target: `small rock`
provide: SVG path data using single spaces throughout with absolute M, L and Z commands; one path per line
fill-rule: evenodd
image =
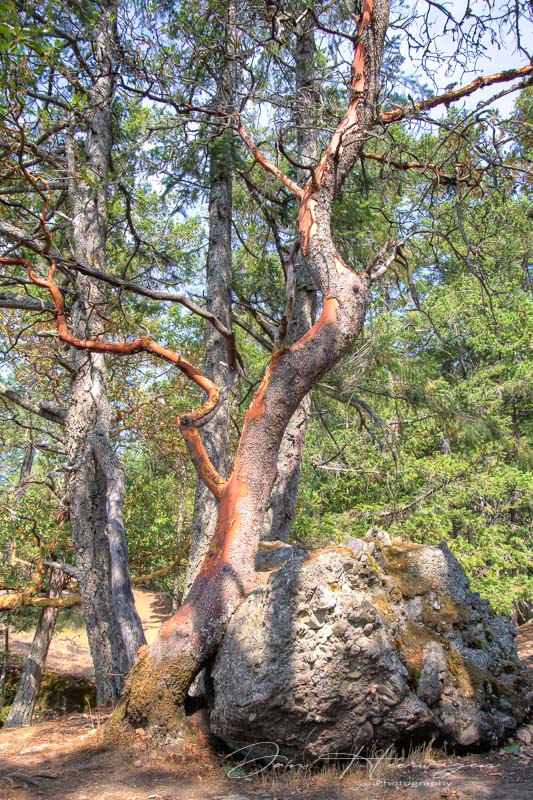
M 372 633 L 374 629 L 374 625 L 372 623 L 368 623 L 363 627 L 363 632 L 365 636 L 370 636 Z
M 335 608 L 337 600 L 334 594 L 329 587 L 320 586 L 316 591 L 313 600 L 313 605 L 316 610 L 321 611 L 327 611 Z
M 530 745 L 533 741 L 533 737 L 531 733 L 528 729 L 524 727 L 518 730 L 515 735 L 515 738 L 526 745 Z
M 312 630 L 319 630 L 324 625 L 324 621 L 320 621 L 315 614 L 311 612 L 307 623 L 307 627 Z
M 441 697 L 447 674 L 447 664 L 442 646 L 436 642 L 431 642 L 425 648 L 423 654 L 423 666 L 419 677 L 417 689 L 417 696 L 430 707 L 436 704 Z
M 372 527 L 365 535 L 365 540 L 374 539 L 379 541 L 386 546 L 390 546 L 392 541 L 390 535 L 386 532 L 382 530 L 377 527 Z
M 138 768 L 143 766 L 143 764 L 142 760 L 138 759 L 134 761 L 134 766 Z
M 356 555 L 361 553 L 363 551 L 364 545 L 362 540 L 354 537 L 350 537 L 346 542 L 346 546 L 352 550 Z
M 213 799 L 215 800 L 250 800 L 250 798 L 242 795 L 225 795 L 223 796 L 218 796 Z
M 332 629 L 334 634 L 339 638 L 342 638 L 346 632 L 349 622 L 345 619 L 340 619 L 334 624 Z

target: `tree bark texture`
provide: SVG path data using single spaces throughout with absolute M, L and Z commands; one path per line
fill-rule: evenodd
M 18 481 L 14 495 L 14 509 L 18 507 L 27 492 L 35 458 L 36 450 L 33 441 L 30 441 L 25 450 Z M 0 694 L 1 696 L 7 675 L 9 660 L 9 641 L 10 613 L 8 612 L 3 615 L 3 621 L 4 627 L 0 629 L 0 634 L 4 641 L 4 649 L 2 655 L 0 674 Z M 16 538 L 14 535 L 8 538 L 4 552 L 5 562 L 8 565 L 13 565 L 16 553 Z M 13 514 L 14 522 L 16 514 Z
M 26 725 L 30 725 L 39 691 L 49 649 L 59 612 L 59 608 L 43 608 L 40 614 L 33 641 L 27 658 L 24 667 L 13 705 L 5 721 L 5 728 L 20 727 Z M 64 577 L 60 570 L 52 569 L 50 579 L 49 597 L 53 599 L 61 597 Z
M 183 529 L 185 514 L 185 504 L 187 489 L 187 470 L 185 464 L 181 462 L 179 471 L 181 479 L 179 494 L 179 506 L 176 524 L 176 547 L 178 553 L 182 551 L 184 545 L 183 538 Z M 183 591 L 183 581 L 182 579 L 183 573 L 187 571 L 188 563 L 184 571 L 181 561 L 174 568 L 174 572 L 172 596 L 172 612 L 176 611 L 180 604 Z
M 211 143 L 210 157 L 209 232 L 206 285 L 208 310 L 220 320 L 226 328 L 231 328 L 232 230 L 233 132 L 226 128 L 223 133 Z M 196 486 L 190 550 L 185 581 L 185 591 L 190 587 L 199 569 L 215 530 L 218 511 L 218 501 L 202 481 L 198 480 Z M 234 104 L 235 81 L 235 61 L 230 57 L 234 49 L 235 25 L 235 4 L 231 2 L 227 5 L 225 38 L 225 47 L 213 106 L 216 112 L 230 113 Z M 227 401 L 213 419 L 204 428 L 205 447 L 210 461 L 221 476 L 227 476 L 230 471 L 229 434 L 230 430 L 230 405 Z M 228 372 L 226 340 L 211 325 L 207 325 L 204 340 L 205 352 L 204 375 L 220 386 L 224 384 Z
M 216 530 L 202 565 L 181 607 L 163 626 L 157 640 L 143 652 L 129 677 L 124 697 L 110 727 L 111 736 L 124 720 L 135 727 L 142 725 L 164 732 L 180 724 L 179 709 L 192 678 L 214 653 L 223 635 L 227 622 L 238 605 L 255 584 L 255 557 L 266 511 L 276 475 L 279 450 L 284 432 L 296 409 L 315 383 L 351 349 L 362 327 L 368 302 L 369 276 L 350 271 L 338 254 L 331 236 L 330 219 L 333 201 L 338 195 L 348 174 L 359 157 L 376 119 L 384 38 L 388 20 L 388 0 L 365 0 L 359 22 L 359 35 L 353 63 L 352 98 L 346 114 L 339 123 L 315 171 L 315 180 L 308 180 L 303 190 L 286 177 L 284 181 L 300 198 L 299 230 L 305 262 L 322 296 L 322 310 L 317 322 L 297 341 L 273 353 L 269 367 L 247 412 L 232 474 L 222 490 Z M 252 145 L 251 150 L 275 175 L 277 169 Z M 250 140 L 240 126 L 239 131 L 244 141 Z
M 109 441 L 109 410 L 106 392 L 106 368 L 103 354 L 71 349 L 71 357 L 74 373 L 66 421 L 67 442 L 70 470 L 69 490 L 70 508 L 82 605 L 96 677 L 98 702 L 102 703 L 118 698 L 122 689 L 124 677 L 135 661 L 137 651 L 146 641 L 135 607 L 131 587 L 122 514 L 125 476 Z M 111 103 L 113 95 L 114 10 L 116 2 L 105 5 L 94 40 L 94 52 L 97 71 L 89 93 L 90 120 L 84 133 L 84 141 L 80 144 L 78 130 L 72 130 L 67 142 L 67 157 L 69 168 L 69 191 L 72 209 L 73 251 L 76 258 L 104 269 L 107 233 L 107 200 L 111 143 Z M 105 292 L 89 277 L 76 273 L 74 298 L 71 311 L 71 328 L 78 338 L 98 338 L 104 334 Z M 83 171 L 90 172 L 90 181 L 83 180 Z
M 265 541 L 279 541 L 288 542 L 295 516 L 301 465 L 307 426 L 311 405 L 311 395 L 307 394 L 289 421 L 279 450 L 277 475 L 264 521 L 261 539 Z M 317 95 L 315 80 L 316 43 L 312 21 L 306 17 L 301 23 L 297 32 L 295 58 L 295 80 L 296 100 L 294 119 L 297 135 L 296 161 L 305 166 L 314 166 L 317 161 L 316 113 Z M 295 292 L 292 318 L 288 334 L 288 342 L 292 344 L 309 330 L 316 317 L 316 287 L 300 250 L 298 250 L 294 266 Z M 310 175 L 305 169 L 298 169 L 298 181 L 302 186 Z

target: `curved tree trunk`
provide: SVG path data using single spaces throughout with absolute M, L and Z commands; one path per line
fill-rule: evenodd
M 232 224 L 233 133 L 228 129 L 211 143 L 210 153 L 209 237 L 207 259 L 207 307 L 227 328 L 231 328 Z M 185 591 L 190 587 L 200 567 L 215 530 L 218 511 L 218 502 L 200 479 L 196 484 L 191 543 L 185 582 Z M 235 62 L 230 56 L 234 49 L 235 25 L 235 2 L 229 2 L 227 7 L 224 56 L 213 107 L 216 112 L 230 112 L 234 104 L 235 81 Z M 229 450 L 230 406 L 227 402 L 204 428 L 205 447 L 211 462 L 217 471 L 224 476 L 229 474 L 231 464 Z M 205 352 L 204 375 L 220 386 L 224 384 L 228 372 L 226 340 L 211 325 L 207 325 L 204 338 Z
M 323 298 L 321 316 L 308 332 L 296 342 L 273 354 L 268 370 L 247 412 L 232 475 L 222 490 L 216 531 L 201 568 L 178 612 L 165 623 L 157 640 L 143 652 L 129 677 L 123 700 L 116 712 L 109 729 L 109 735 L 115 735 L 124 721 L 136 727 L 142 725 L 164 733 L 181 725 L 180 708 L 191 680 L 208 659 L 213 656 L 234 610 L 255 584 L 254 562 L 265 513 L 276 476 L 278 454 L 284 432 L 296 409 L 315 383 L 351 349 L 362 327 L 368 302 L 369 276 L 351 272 L 337 253 L 331 236 L 330 219 L 332 204 L 364 146 L 376 118 L 384 38 L 388 20 L 388 0 L 365 0 L 359 23 L 358 40 L 353 64 L 352 97 L 348 110 L 336 129 L 315 173 L 315 181 L 308 181 L 303 191 L 294 186 L 301 202 L 299 225 L 303 255 Z
M 135 661 L 137 651 L 145 639 L 131 591 L 125 536 L 121 512 L 124 489 L 124 474 L 109 441 L 109 409 L 106 394 L 106 368 L 103 354 L 71 350 L 71 361 L 74 373 L 66 421 L 67 445 L 70 468 L 69 492 L 70 510 L 83 611 L 96 675 L 97 695 L 99 703 L 117 699 L 122 689 L 125 676 Z M 107 234 L 107 200 L 111 143 L 111 104 L 113 93 L 114 14 L 117 4 L 111 0 L 104 9 L 93 41 L 97 70 L 89 95 L 92 116 L 82 145 L 73 129 L 67 141 L 67 158 L 69 169 L 69 191 L 72 209 L 73 249 L 75 257 L 104 269 Z M 75 296 L 71 311 L 72 329 L 79 338 L 97 338 L 104 333 L 106 295 L 96 282 L 78 273 L 75 279 Z M 93 178 L 89 183 L 82 177 L 88 171 Z
M 5 721 L 5 727 L 10 728 L 30 725 L 39 691 L 49 649 L 60 608 L 49 607 L 41 610 L 33 641 L 27 658 L 24 667 L 13 705 Z M 52 569 L 50 579 L 50 587 L 48 596 L 53 599 L 61 597 L 64 578 L 62 572 L 57 569 Z

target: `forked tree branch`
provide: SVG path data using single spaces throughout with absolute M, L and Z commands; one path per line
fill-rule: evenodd
M 373 161 L 387 165 L 403 171 L 416 170 L 429 170 L 434 173 L 437 184 L 445 186 L 460 183 L 468 183 L 471 179 L 473 174 L 471 171 L 466 175 L 450 175 L 443 172 L 437 164 L 430 162 L 402 161 L 382 154 L 365 151 L 361 154 L 363 159 Z
M 209 322 L 226 341 L 230 368 L 235 368 L 236 363 L 241 361 L 236 349 L 234 332 L 228 328 L 214 315 L 192 301 L 184 294 L 173 292 L 165 292 L 149 289 L 120 277 L 102 271 L 80 260 L 65 256 L 51 249 L 32 234 L 19 228 L 11 223 L 0 219 L 0 234 L 10 240 L 28 248 L 34 252 L 69 268 L 119 289 L 123 289 L 148 298 L 162 301 L 179 303 L 193 313 Z
M 66 323 L 64 302 L 62 294 L 54 279 L 57 266 L 55 259 L 51 259 L 51 266 L 45 279 L 38 276 L 32 263 L 27 259 L 19 257 L 0 257 L 0 264 L 25 266 L 31 280 L 35 285 L 48 290 L 53 300 L 56 326 L 60 339 L 76 349 L 102 353 L 111 353 L 117 355 L 130 355 L 142 352 L 150 353 L 176 366 L 193 382 L 206 393 L 207 398 L 202 406 L 178 417 L 178 423 L 200 478 L 219 500 L 226 483 L 210 462 L 200 437 L 199 427 L 214 415 L 224 400 L 227 391 L 222 393 L 218 386 L 202 374 L 188 361 L 171 350 L 160 345 L 149 337 L 141 337 L 131 342 L 121 342 L 117 343 L 88 339 L 79 339 L 71 334 Z

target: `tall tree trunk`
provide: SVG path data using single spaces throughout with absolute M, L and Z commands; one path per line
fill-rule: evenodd
M 20 503 L 27 491 L 35 457 L 35 446 L 31 440 L 25 450 L 18 482 L 14 495 L 14 507 L 16 508 Z M 12 565 L 14 562 L 16 547 L 16 538 L 13 536 L 8 538 L 5 549 L 5 560 L 7 565 Z
M 14 510 L 18 507 L 27 492 L 35 457 L 36 450 L 33 441 L 30 441 L 25 450 L 18 481 L 14 495 Z M 0 673 L 0 695 L 2 694 L 6 679 L 9 662 L 9 640 L 10 620 L 11 614 L 8 612 L 3 615 L 3 621 L 4 627 L 0 629 L 0 634 L 3 638 L 4 646 L 1 662 Z M 14 562 L 16 551 L 16 537 L 13 535 L 8 538 L 5 549 L 5 561 L 6 565 L 12 566 Z M 13 513 L 14 522 L 17 514 Z
M 359 20 L 358 39 L 354 57 L 351 100 L 347 112 L 336 128 L 315 172 L 314 180 L 308 180 L 303 190 L 291 184 L 300 201 L 299 229 L 304 257 L 323 299 L 320 317 L 308 332 L 296 342 L 274 353 L 266 374 L 247 412 L 232 474 L 222 488 L 216 531 L 200 570 L 178 612 L 165 623 L 157 640 L 143 652 L 129 677 L 125 694 L 109 729 L 110 736 L 126 721 L 132 726 L 145 725 L 166 733 L 183 725 L 182 702 L 193 677 L 216 651 L 228 621 L 238 605 L 255 584 L 255 558 L 265 513 L 276 476 L 279 449 L 284 432 L 297 407 L 316 382 L 350 350 L 361 330 L 369 298 L 369 275 L 349 270 L 338 254 L 331 236 L 330 220 L 332 206 L 355 162 L 359 158 L 376 119 L 384 39 L 388 21 L 388 0 L 365 0 Z M 245 140 L 247 135 L 240 126 L 239 131 Z
M 82 605 L 96 677 L 98 702 L 102 703 L 117 699 L 122 689 L 125 675 L 133 665 L 138 650 L 146 641 L 135 607 L 131 587 L 122 514 L 124 474 L 109 441 L 109 408 L 106 393 L 106 368 L 103 354 L 72 350 L 71 356 L 74 372 L 66 422 L 67 444 L 70 466 L 70 515 L 73 531 Z M 113 92 L 114 15 L 117 3 L 112 1 L 105 5 L 94 40 L 94 51 L 97 70 L 89 95 L 91 110 L 84 143 L 80 144 L 73 129 L 66 144 L 70 178 L 69 187 L 73 218 L 73 250 L 76 257 L 101 269 L 105 268 L 107 229 L 107 200 L 111 143 L 111 104 Z M 106 298 L 104 291 L 90 278 L 77 274 L 75 280 L 75 295 L 71 313 L 73 332 L 81 338 L 97 338 L 103 335 Z M 87 182 L 83 176 L 89 171 L 91 179 Z
M 209 240 L 208 244 L 206 289 L 207 293 L 207 307 L 227 328 L 231 328 L 232 223 L 233 135 L 231 130 L 227 129 L 210 145 Z M 218 502 L 204 484 L 199 479 L 196 486 L 190 550 L 185 583 L 186 590 L 190 587 L 197 573 L 214 534 L 218 512 Z M 234 50 L 235 28 L 235 5 L 232 0 L 227 6 L 224 40 L 224 51 L 213 108 L 217 112 L 230 112 L 234 104 L 235 81 L 235 62 L 230 56 Z M 227 402 L 204 428 L 205 445 L 210 461 L 221 475 L 226 476 L 230 470 L 229 440 L 230 418 L 230 406 Z M 204 375 L 220 386 L 224 384 L 228 370 L 226 340 L 210 325 L 206 325 Z
M 2 615 L 0 627 L 0 645 L 1 649 L 0 660 L 0 705 L 2 702 L 2 698 L 6 682 L 9 664 L 9 642 L 10 620 L 11 611 L 7 611 Z
M 176 524 L 176 547 L 178 554 L 183 549 L 183 526 L 185 515 L 185 504 L 187 488 L 187 470 L 185 464 L 181 462 L 179 471 L 181 480 L 179 494 L 179 506 Z M 174 567 L 174 572 L 172 598 L 172 611 L 175 612 L 180 605 L 183 589 L 183 569 L 182 562 L 184 559 Z
M 33 641 L 26 661 L 14 701 L 5 723 L 6 728 L 18 727 L 31 724 L 34 708 L 38 695 L 49 649 L 59 612 L 59 608 L 48 607 L 41 610 Z M 64 577 L 60 569 L 52 569 L 50 577 L 50 586 L 48 596 L 53 599 L 61 597 Z
M 278 458 L 278 472 L 263 525 L 261 540 L 288 542 L 295 515 L 301 464 L 307 426 L 311 405 L 311 394 L 307 394 L 297 408 L 287 426 L 281 445 Z M 315 84 L 316 76 L 316 48 L 313 21 L 306 16 L 301 23 L 297 32 L 295 59 L 295 78 L 296 100 L 294 119 L 297 135 L 297 163 L 315 166 L 317 159 L 316 113 L 317 93 Z M 287 340 L 291 345 L 313 325 L 316 313 L 316 289 L 313 279 L 306 266 L 302 253 L 298 251 L 295 264 L 295 293 L 292 319 Z M 298 180 L 303 186 L 310 174 L 304 169 L 298 169 Z

